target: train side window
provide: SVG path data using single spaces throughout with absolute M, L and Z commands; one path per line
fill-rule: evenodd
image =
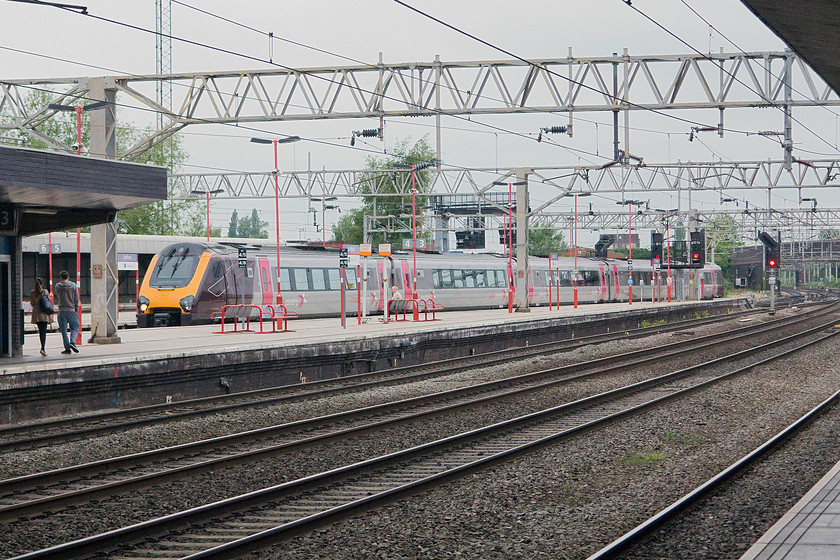
M 441 270 L 437 269 L 432 271 L 433 289 L 439 289 L 442 287 L 441 274 Z
M 465 274 L 463 270 L 451 270 L 452 274 L 453 286 L 455 288 L 464 288 L 465 286 L 464 274 Z
M 584 275 L 585 279 L 585 285 L 590 286 L 595 286 L 599 285 L 600 281 L 599 280 L 599 276 L 597 271 L 585 271 Z
M 294 283 L 294 291 L 309 291 L 310 289 L 307 272 L 307 269 L 303 268 L 293 268 L 291 270 Z
M 260 268 L 262 288 L 264 292 L 270 291 L 270 289 L 267 270 L 264 268 Z
M 326 270 L 328 278 L 330 290 L 341 290 L 341 279 L 340 270 L 337 268 L 331 268 Z M 313 280 L 314 278 L 314 270 L 313 272 Z
M 312 283 L 311 288 L 315 291 L 323 291 L 327 290 L 327 283 L 325 274 L 326 270 L 318 268 L 310 269 L 312 278 Z
M 463 271 L 465 287 L 472 288 L 476 287 L 476 279 L 475 277 L 476 271 L 472 270 Z
M 441 289 L 450 289 L 454 288 L 454 283 L 452 277 L 452 271 L 447 269 L 443 270 L 440 270 L 441 280 Z
M 571 287 L 572 283 L 571 272 L 567 271 L 561 270 L 559 274 L 561 275 L 559 279 L 561 287 Z
M 507 276 L 505 270 L 495 270 L 495 279 L 494 286 L 496 287 L 507 288 Z
M 357 280 L 356 279 L 356 270 L 352 268 L 346 268 L 344 271 L 347 288 L 353 290 L 357 289 L 356 284 Z
M 290 269 L 286 268 L 280 268 L 279 271 L 279 283 L 281 291 L 292 291 L 292 287 L 290 279 Z
M 486 274 L 486 270 L 476 270 L 474 271 L 476 287 L 483 288 L 488 286 Z

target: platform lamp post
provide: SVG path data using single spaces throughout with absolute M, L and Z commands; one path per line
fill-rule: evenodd
M 394 164 L 395 168 L 411 168 L 411 182 L 412 208 L 412 246 L 413 256 L 412 287 L 412 299 L 417 301 L 417 289 L 416 244 L 417 240 L 416 229 L 416 195 L 417 191 L 416 187 L 415 178 L 416 171 L 422 170 L 432 166 L 437 165 L 437 159 L 432 160 L 418 164 L 413 164 L 409 165 L 403 164 Z M 414 319 L 418 321 L 418 308 L 415 304 L 414 309 Z
M 629 305 L 632 305 L 632 289 L 633 285 L 632 278 L 632 208 L 633 204 L 640 205 L 645 203 L 644 201 L 634 200 L 624 200 L 622 201 L 617 201 L 616 204 L 623 205 L 628 205 L 629 210 L 628 219 L 628 301 Z
M 280 224 L 279 211 L 279 174 L 277 145 L 295 142 L 302 140 L 299 136 L 290 136 L 285 138 L 277 139 L 251 138 L 249 142 L 264 144 L 273 144 L 274 148 L 274 167 L 275 197 L 276 225 L 276 268 L 277 286 L 276 303 L 282 304 L 283 300 L 281 292 L 280 273 L 280 241 L 279 228 Z
M 206 233 L 208 243 L 210 239 L 210 194 L 220 194 L 225 191 L 222 189 L 215 189 L 213 190 L 192 190 L 190 194 L 202 195 L 206 195 L 206 218 L 207 228 Z
M 509 256 L 509 267 L 510 279 L 508 303 L 509 313 L 513 313 L 513 303 L 514 275 L 512 265 L 512 235 L 513 231 L 512 224 L 512 186 L 518 186 L 527 185 L 527 181 L 510 182 L 498 181 L 494 181 L 492 185 L 507 185 L 509 189 L 508 218 L 509 228 L 508 244 Z
M 82 145 L 82 112 L 103 108 L 111 104 L 105 101 L 99 101 L 90 104 L 73 106 L 58 104 L 49 104 L 48 108 L 57 111 L 76 112 L 77 130 L 76 155 L 81 155 Z M 81 252 L 80 248 L 81 228 L 77 228 L 77 269 L 76 280 L 79 302 L 78 314 L 79 322 L 79 332 L 76 339 L 76 344 L 82 344 L 81 329 L 82 316 L 81 301 Z M 49 236 L 50 266 L 50 296 L 52 299 L 52 255 L 51 232 Z
M 578 288 L 577 284 L 578 278 L 577 262 L 578 250 L 578 239 L 577 216 L 577 201 L 578 197 L 590 196 L 592 194 L 588 192 L 573 192 L 574 200 L 574 237 L 573 241 L 574 245 L 573 295 L 573 304 L 574 308 L 578 308 Z

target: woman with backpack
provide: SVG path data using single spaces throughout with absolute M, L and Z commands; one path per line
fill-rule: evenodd
M 35 287 L 30 293 L 30 301 L 32 308 L 31 319 L 31 323 L 36 324 L 38 328 L 41 348 L 39 353 L 43 356 L 47 355 L 45 349 L 46 337 L 48 325 L 52 322 L 52 315 L 48 311 L 44 309 L 41 303 L 42 298 L 46 298 L 49 303 L 49 294 L 47 290 L 43 288 L 43 282 L 40 277 L 35 279 Z M 55 312 L 53 308 L 52 313 Z

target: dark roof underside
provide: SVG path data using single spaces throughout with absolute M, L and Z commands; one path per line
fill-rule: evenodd
M 803 1 L 781 0 L 741 0 L 745 5 L 798 54 L 830 85 L 835 92 L 840 92 L 840 6 L 837 1 L 823 0 Z
M 165 199 L 167 191 L 167 174 L 165 168 L 27 149 L 0 146 L 0 204 L 11 204 L 16 208 L 19 216 L 18 235 L 28 235 L 113 221 L 117 211 Z

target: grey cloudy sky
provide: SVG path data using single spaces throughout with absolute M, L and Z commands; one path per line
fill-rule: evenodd
M 508 57 L 387 0 L 228 1 L 190 0 L 185 3 L 277 36 L 374 64 L 382 51 L 385 62 L 430 61 L 438 54 L 443 61 L 501 59 Z M 690 49 L 639 15 L 621 0 L 558 1 L 426 0 L 410 4 L 524 58 L 567 57 L 570 46 L 575 56 L 603 57 L 628 47 L 630 54 L 688 54 Z M 4 22 L 0 45 L 0 75 L 4 78 L 62 77 L 117 73 L 150 74 L 155 70 L 154 35 L 57 9 L 0 1 L 0 21 Z M 721 31 L 714 32 L 679 0 L 634 0 L 633 5 L 700 51 L 779 51 L 784 44 L 737 0 L 685 0 Z M 695 161 L 781 158 L 781 149 L 770 142 L 709 135 L 706 145 L 687 142 L 688 125 L 658 115 L 634 114 L 630 124 L 643 130 L 633 132 L 632 151 L 643 153 L 647 161 Z M 449 118 L 442 124 L 459 130 L 447 129 L 443 136 L 444 161 L 465 166 L 575 165 L 581 160 L 564 150 L 511 135 L 497 134 L 479 125 Z M 281 168 L 304 169 L 310 157 L 314 168 L 363 168 L 366 152 L 349 149 L 349 131 L 379 126 L 371 120 L 259 124 L 265 132 L 327 139 L 347 148 L 303 142 L 283 148 Z M 228 127 L 206 125 L 186 128 L 185 142 L 190 155 L 188 172 L 217 169 L 252 171 L 268 169 L 272 164 L 270 149 L 246 142 L 254 134 Z M 266 60 L 269 56 L 269 40 L 263 35 L 208 16 L 179 3 L 172 5 L 172 35 Z M 270 65 L 175 41 L 173 45 L 173 72 L 266 68 Z M 84 3 L 91 14 L 155 30 L 154 1 L 96 0 Z M 610 115 L 589 114 L 576 123 L 575 138 L 557 141 L 586 152 L 611 153 Z M 274 60 L 291 67 L 336 66 L 352 62 L 276 40 L 272 52 Z M 433 119 L 395 119 L 387 123 L 386 141 L 357 146 L 380 150 L 403 138 L 433 137 Z M 781 113 L 767 110 L 727 111 L 727 125 L 747 130 L 782 129 Z M 549 124 L 563 124 L 563 117 L 519 116 L 515 117 L 483 117 L 477 120 L 527 134 Z M 837 115 L 820 108 L 795 114 L 832 145 L 837 144 Z M 273 223 L 273 203 L 218 201 L 213 206 L 213 224 L 226 226 L 231 209 L 258 206 L 266 220 Z M 292 203 L 282 235 L 316 237 L 303 204 Z M 823 142 L 794 128 L 798 145 L 819 153 L 837 153 Z M 141 111 L 122 110 L 118 118 L 146 125 L 150 117 Z M 694 112 L 679 115 L 716 124 L 717 112 Z M 45 55 L 109 69 L 99 71 L 34 55 Z M 787 205 L 796 194 L 778 199 L 778 205 Z M 701 196 L 696 205 L 715 204 L 712 196 L 706 203 Z M 31 56 L 6 50 L 10 48 L 35 53 Z M 766 202 L 766 194 L 755 199 L 756 205 Z

